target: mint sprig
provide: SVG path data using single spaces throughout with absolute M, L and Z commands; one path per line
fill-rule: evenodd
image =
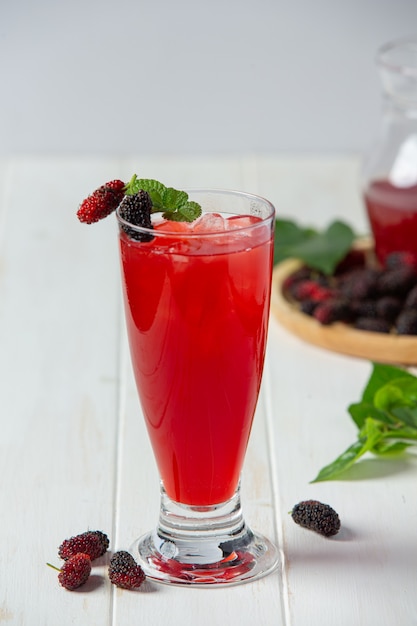
M 394 366 L 374 363 L 372 372 L 360 401 L 349 406 L 348 411 L 359 430 L 357 440 L 330 464 L 322 468 L 313 482 L 336 479 L 356 462 L 367 452 L 386 457 L 396 455 L 402 452 L 412 445 L 417 445 L 417 377 L 410 373 Z
M 135 174 L 126 186 L 124 191 L 126 195 L 133 195 L 142 190 L 148 193 L 152 202 L 152 213 L 161 212 L 164 218 L 173 221 L 178 221 L 191 222 L 198 218 L 202 213 L 201 206 L 197 203 L 188 199 L 188 194 L 184 191 L 177 190 L 171 187 L 167 187 L 158 181 L 151 179 L 140 179 Z
M 340 261 L 344 258 L 350 249 L 355 236 L 353 230 L 344 222 L 337 220 L 331 223 L 324 231 L 320 232 L 312 228 L 299 226 L 296 222 L 286 219 L 276 219 L 275 238 L 274 265 L 288 258 L 297 258 L 313 269 L 331 275 Z

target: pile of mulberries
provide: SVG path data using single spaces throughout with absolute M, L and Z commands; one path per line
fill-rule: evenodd
M 339 265 L 331 277 L 306 266 L 301 267 L 284 281 L 283 295 L 302 312 L 314 318 L 322 325 L 329 325 L 335 322 L 342 322 L 356 329 L 400 335 L 417 335 L 417 255 L 403 252 L 396 252 L 388 255 L 382 267 L 369 262 L 369 256 L 363 251 L 353 249 Z
M 107 534 L 98 531 L 87 531 L 64 540 L 58 548 L 58 556 L 65 561 L 61 569 L 49 563 L 46 564 L 59 572 L 58 579 L 61 586 L 70 591 L 77 589 L 86 583 L 92 570 L 92 562 L 105 554 L 109 547 L 109 540 Z M 138 589 L 145 580 L 145 575 L 141 567 L 136 562 L 132 555 L 125 551 L 118 551 L 112 556 L 108 570 L 110 581 L 115 585 L 124 589 Z
M 59 568 L 49 563 L 46 564 L 59 572 L 58 576 L 58 580 L 62 587 L 68 590 L 72 591 L 84 585 L 89 578 L 92 568 L 92 562 L 105 554 L 109 546 L 109 540 L 107 535 L 101 531 L 87 531 L 64 540 L 58 548 L 58 554 L 60 558 L 64 560 L 64 564 Z

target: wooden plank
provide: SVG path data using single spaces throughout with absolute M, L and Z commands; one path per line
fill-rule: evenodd
M 75 623 L 101 626 L 109 622 L 111 601 L 102 561 L 94 569 L 94 575 L 80 593 L 69 593 L 59 586 L 54 572 L 44 564 L 47 560 L 58 565 L 57 547 L 64 538 L 91 528 L 98 528 L 112 534 L 113 516 L 115 441 L 116 427 L 118 338 L 120 333 L 116 249 L 112 224 L 89 228 L 78 224 L 74 214 L 79 201 L 92 181 L 117 170 L 118 163 L 20 159 L 13 164 L 5 183 L 14 191 L 7 196 L 7 215 L 3 249 L 4 268 L 0 285 L 0 361 L 2 434 L 0 440 L 0 471 L 3 478 L 0 493 L 3 545 L 0 555 L 0 621 L 16 624 L 50 625 Z

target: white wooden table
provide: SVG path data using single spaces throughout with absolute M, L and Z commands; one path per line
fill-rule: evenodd
M 88 583 L 73 594 L 61 588 L 47 561 L 59 564 L 57 548 L 63 539 L 90 528 L 106 531 L 111 539 L 110 551 L 128 548 L 132 540 L 156 524 L 159 505 L 158 477 L 142 420 L 128 358 L 121 304 L 115 220 L 111 218 L 92 226 L 81 225 L 74 215 L 81 199 L 102 182 L 117 177 L 127 180 L 134 172 L 181 188 L 205 186 L 236 188 L 262 194 L 276 205 L 277 213 L 320 228 L 338 216 L 365 233 L 367 226 L 358 191 L 358 162 L 356 158 L 249 157 L 245 158 L 146 158 L 139 156 L 130 158 L 17 158 L 0 161 L 0 512 L 0 624 L 32 626 L 102 626 L 214 624 L 309 626 L 406 626 L 417 625 L 417 457 L 410 455 L 396 461 L 383 462 L 368 457 L 343 481 L 309 484 L 319 470 L 352 442 L 357 432 L 345 408 L 359 398 L 371 370 L 368 362 L 331 353 L 301 342 L 271 319 L 267 359 L 263 388 L 243 474 L 243 503 L 249 524 L 279 542 L 281 558 L 280 570 L 257 582 L 227 589 L 190 589 L 147 583 L 136 593 L 113 588 L 106 575 L 109 555 L 99 560 Z M 313 498 L 332 504 L 342 519 L 342 531 L 332 540 L 295 526 L 288 512 L 299 500 Z

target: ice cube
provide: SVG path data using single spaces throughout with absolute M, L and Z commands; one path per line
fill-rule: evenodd
M 188 222 L 180 222 L 165 220 L 154 225 L 155 230 L 172 233 L 184 233 L 192 231 L 192 224 Z
M 194 223 L 193 232 L 202 233 L 209 233 L 222 232 L 226 230 L 226 221 L 220 214 L 216 213 L 205 213 Z
M 247 215 L 239 215 L 237 216 L 233 216 L 229 217 L 226 221 L 226 226 L 227 230 L 235 230 L 235 229 L 248 227 L 259 222 L 260 221 L 258 217 Z

